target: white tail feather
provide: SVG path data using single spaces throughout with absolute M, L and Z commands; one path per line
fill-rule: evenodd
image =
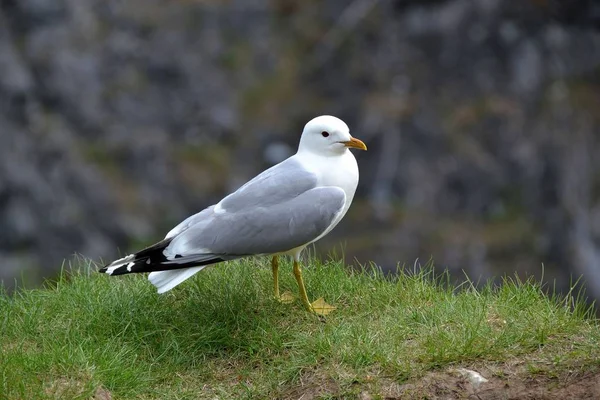
M 157 287 L 159 295 L 172 289 L 206 267 L 204 266 L 199 266 L 197 267 L 164 271 L 153 272 L 149 274 L 148 279 L 153 285 Z
M 115 270 L 125 265 L 126 264 L 130 264 L 129 267 L 133 265 L 134 255 L 132 254 L 127 256 L 120 259 L 114 261 L 109 265 L 108 265 L 105 273 L 109 275 L 112 275 Z

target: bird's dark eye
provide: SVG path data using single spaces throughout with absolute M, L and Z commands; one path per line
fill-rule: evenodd
M 330 134 L 326 131 L 324 131 L 322 132 L 321 133 L 323 137 L 328 137 L 329 135 Z

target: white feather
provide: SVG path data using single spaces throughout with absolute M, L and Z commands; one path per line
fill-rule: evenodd
M 161 294 L 167 292 L 191 277 L 198 272 L 202 270 L 205 266 L 196 267 L 174 270 L 153 272 L 149 274 L 148 279 L 158 289 L 158 293 Z
M 213 210 L 215 214 L 222 214 L 226 212 L 226 210 L 221 206 L 222 201 L 215 205 L 214 210 Z
M 132 265 L 133 265 L 133 262 L 131 262 L 134 258 L 134 254 L 130 254 L 130 255 L 114 261 L 107 267 L 106 274 L 111 275 L 113 274 L 115 270 L 119 268 L 128 263 Z

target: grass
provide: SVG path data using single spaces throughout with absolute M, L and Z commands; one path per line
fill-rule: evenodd
M 158 295 L 143 276 L 110 277 L 95 273 L 95 266 L 87 264 L 62 276 L 42 289 L 20 291 L 12 296 L 0 293 L 0 399 L 90 399 L 298 398 L 309 391 L 319 398 L 351 398 L 367 387 L 371 393 L 383 392 L 383 385 L 414 380 L 433 370 L 484 363 L 504 363 L 518 358 L 524 360 L 530 373 L 560 374 L 562 370 L 597 368 L 600 363 L 600 329 L 589 308 L 573 296 L 548 296 L 537 282 L 508 279 L 500 286 L 475 289 L 469 282 L 456 289 L 448 285 L 444 275 L 435 279 L 430 269 L 416 274 L 403 271 L 394 279 L 384 278 L 375 268 L 352 273 L 340 263 L 312 261 L 304 273 L 310 297 L 322 296 L 339 309 L 324 320 L 305 312 L 300 303 L 282 304 L 272 299 L 270 267 L 266 258 L 227 263 L 208 269 L 166 295 Z M 280 275 L 282 289 L 296 289 L 289 264 L 283 262 Z

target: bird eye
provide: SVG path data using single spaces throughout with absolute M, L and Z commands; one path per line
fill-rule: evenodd
M 321 133 L 323 137 L 328 137 L 329 135 L 330 134 L 326 131 L 324 131 L 322 132 Z

